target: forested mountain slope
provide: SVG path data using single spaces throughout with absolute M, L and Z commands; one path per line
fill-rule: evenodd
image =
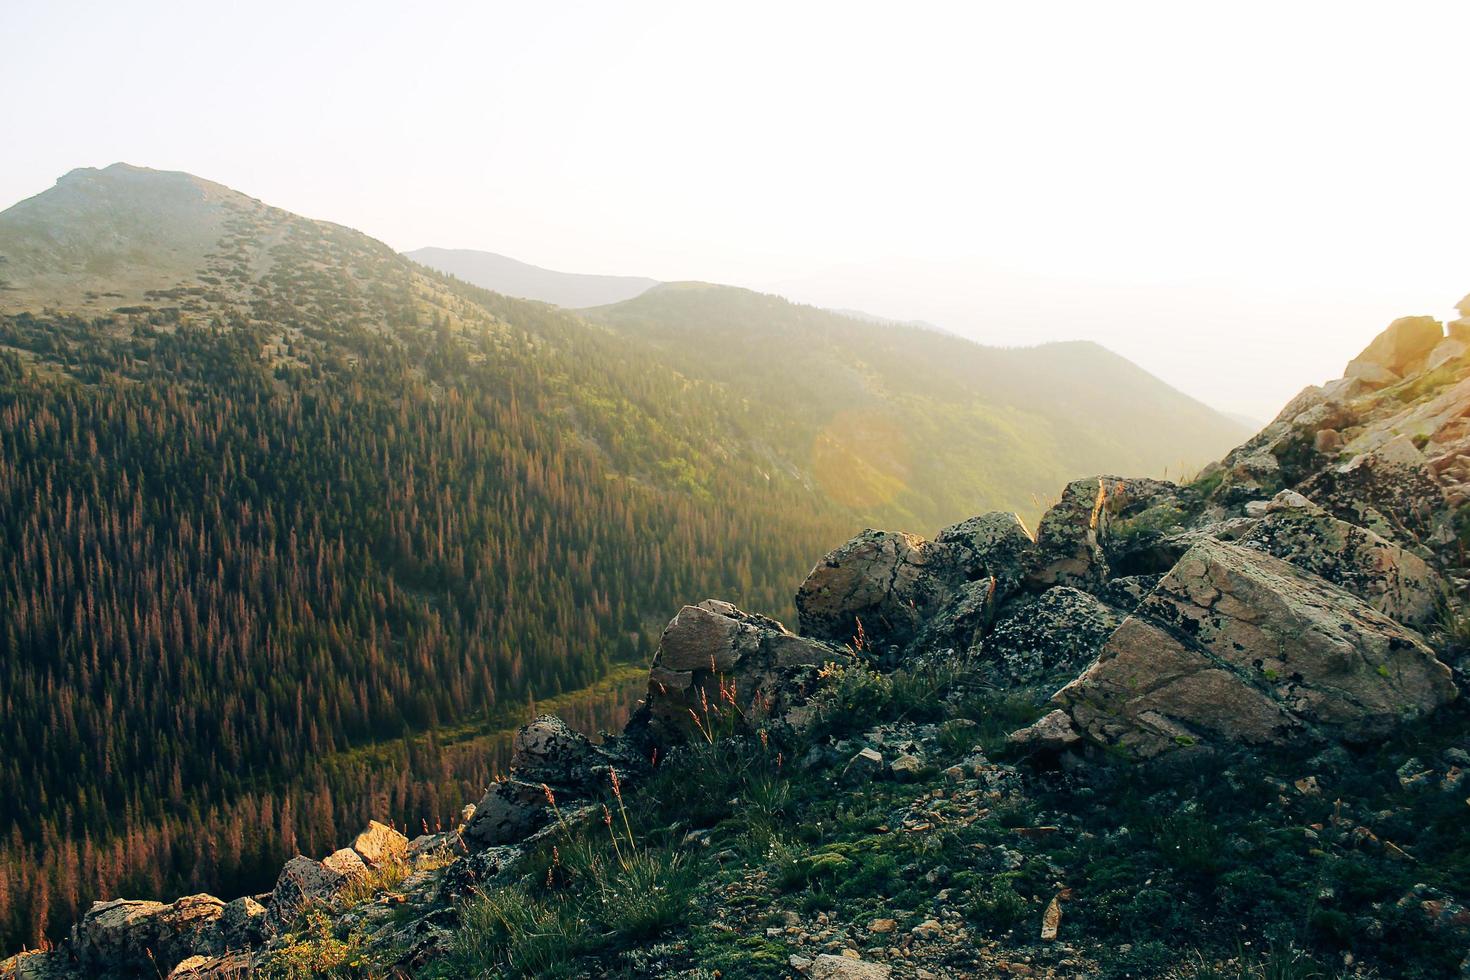
M 249 886 L 295 849 L 331 839 L 381 795 L 400 821 L 436 823 L 489 778 L 482 760 L 459 772 L 437 757 L 387 759 L 379 774 L 325 764 L 349 746 L 399 738 L 597 681 L 615 660 L 640 656 L 657 611 L 684 592 L 736 591 L 761 608 L 786 606 L 780 582 L 844 521 L 727 440 L 719 392 L 704 392 L 627 341 L 553 310 L 437 279 L 356 232 L 295 217 L 234 194 L 199 198 L 192 177 L 156 174 L 150 194 L 135 197 L 136 172 L 121 171 L 108 219 L 143 224 L 160 195 L 223 233 L 191 277 L 170 287 L 140 258 L 148 285 L 123 312 L 88 317 L 26 313 L 0 318 L 0 815 L 0 931 L 10 947 L 108 891 Z M 102 260 L 116 253 L 110 231 L 89 242 L 85 214 L 53 236 Z M 73 266 L 46 281 L 102 294 L 109 283 Z
M 665 289 L 589 319 L 433 274 L 356 231 L 299 217 L 190 175 L 118 166 L 70 173 L 53 188 L 0 214 L 0 848 L 0 946 L 31 942 L 100 895 L 257 890 L 297 850 L 316 852 L 373 814 L 415 828 L 447 821 L 490 777 L 487 755 L 454 746 L 522 719 L 526 702 L 600 681 L 618 662 L 644 661 L 668 607 L 690 595 L 720 595 L 775 615 L 791 615 L 788 586 L 827 545 L 867 523 L 932 525 L 990 504 L 1028 508 L 1027 495 L 1092 466 L 1131 467 L 1163 428 L 1140 421 L 1114 437 L 1066 416 L 1098 413 L 1080 383 L 1101 356 L 1036 365 L 1059 375 L 1046 407 L 1019 404 L 1042 389 L 1017 387 L 1003 364 L 986 376 L 962 370 L 975 345 L 925 334 L 923 338 L 733 290 L 734 313 L 663 306 L 701 294 Z M 1093 442 L 1096 455 L 1065 462 L 1067 451 Z M 1213 452 L 1206 415 L 1196 452 Z

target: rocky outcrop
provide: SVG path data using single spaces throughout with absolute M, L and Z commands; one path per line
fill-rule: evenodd
M 1132 553 L 1126 542 L 1111 542 L 1113 524 L 1128 528 L 1136 549 L 1140 550 L 1171 525 L 1180 514 L 1180 488 L 1166 481 L 1105 475 L 1072 482 L 1039 522 L 1034 560 L 1027 580 L 1030 587 L 1042 589 L 1061 584 L 1091 591 L 1102 587 L 1114 573 L 1113 562 Z M 1121 573 L 1132 574 L 1136 568 Z
M 1425 316 L 1414 316 L 1397 319 L 1370 343 L 1368 347 L 1346 366 L 1345 377 L 1362 379 L 1372 385 L 1387 385 L 1418 372 L 1424 368 L 1429 356 L 1444 338 L 1444 326 L 1434 318 Z
M 1418 636 L 1336 586 L 1255 549 L 1206 539 L 1195 545 L 1108 640 L 1096 661 L 1054 697 L 1082 733 L 1095 742 L 1121 747 L 1137 757 L 1151 757 L 1177 748 L 1206 744 L 1282 745 L 1335 737 L 1358 742 L 1380 736 L 1405 719 L 1423 715 L 1456 696 L 1448 670 Z
M 1446 543 L 1445 494 L 1428 466 L 1426 457 L 1407 437 L 1399 436 L 1373 451 L 1358 455 L 1346 463 L 1323 469 L 1297 487 L 1302 494 L 1340 518 L 1403 544 L 1433 546 Z
M 196 953 L 223 950 L 225 943 L 218 926 L 225 910 L 225 903 L 209 895 L 196 895 L 178 899 L 172 903 L 122 900 L 95 903 L 71 932 L 69 944 L 70 951 L 82 969 L 96 975 L 149 975 L 166 974 L 179 962 Z

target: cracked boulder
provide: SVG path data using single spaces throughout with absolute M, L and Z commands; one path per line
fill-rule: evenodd
M 801 635 L 878 654 L 907 647 L 927 621 L 967 579 L 965 563 L 974 561 L 971 552 L 955 543 L 941 544 L 902 532 L 867 530 L 829 554 L 813 568 L 794 597 Z
M 651 668 L 648 696 L 629 729 L 642 733 L 656 745 L 669 745 L 713 730 L 746 732 L 775 725 L 799 726 L 805 722 L 805 703 L 818 684 L 817 672 L 824 663 L 849 660 L 848 652 L 820 640 L 794 634 L 774 619 L 742 611 L 728 602 L 707 600 L 695 606 L 684 606 L 663 631 Z
M 1330 738 L 1359 743 L 1382 736 L 1404 721 L 1423 716 L 1456 696 L 1449 670 L 1415 634 L 1336 585 L 1256 549 L 1204 538 L 1196 543 L 1107 641 L 1095 662 L 1053 697 L 1085 738 L 1147 758 L 1188 746 L 1308 744 Z

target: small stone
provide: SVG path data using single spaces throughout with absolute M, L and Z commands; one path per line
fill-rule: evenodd
M 896 758 L 889 766 L 889 770 L 895 779 L 902 781 L 911 781 L 918 778 L 924 770 L 924 762 L 915 755 L 905 753 Z
M 883 770 L 883 756 L 875 750 L 870 748 L 864 748 L 854 755 L 849 761 L 845 767 L 842 775 L 844 780 L 850 782 L 860 782 L 869 781 L 877 777 Z
M 1049 903 L 1044 912 L 1040 935 L 1042 941 L 1051 942 L 1057 939 L 1061 915 L 1060 896 L 1054 896 Z
M 929 919 L 910 929 L 911 934 L 922 939 L 932 938 L 942 933 L 943 928 L 937 920 L 933 919 Z
M 893 932 L 897 928 L 898 922 L 891 918 L 879 918 L 871 921 L 868 925 L 868 930 L 873 933 L 885 934 Z

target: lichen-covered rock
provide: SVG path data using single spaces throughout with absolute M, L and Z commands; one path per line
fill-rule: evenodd
M 463 837 L 472 846 L 484 847 L 511 844 L 521 841 L 551 820 L 552 813 L 546 787 L 539 783 L 532 783 L 513 777 L 493 784 L 476 806 L 475 815 L 463 830 Z
M 1054 697 L 1086 737 L 1148 758 L 1184 746 L 1215 743 L 1286 744 L 1331 737 L 1358 742 L 1381 736 L 1403 721 L 1421 716 L 1456 697 L 1449 671 L 1418 636 L 1336 586 L 1256 549 L 1205 539 L 1198 542 L 1108 640 L 1095 663 Z
M 498 846 L 468 854 L 446 867 L 440 881 L 440 898 L 451 903 L 467 897 L 477 889 L 481 889 L 494 882 L 519 861 L 523 853 L 521 848 L 514 846 Z
M 1058 502 L 1044 514 L 1038 526 L 1035 566 L 1028 578 L 1032 584 L 1043 587 L 1061 584 L 1076 585 L 1083 588 L 1101 585 L 1109 575 L 1101 542 L 1108 516 L 1106 507 L 1107 487 L 1115 478 L 1099 477 L 1074 481 L 1067 486 Z
M 1324 463 L 1324 453 L 1336 453 L 1342 436 L 1318 438 L 1324 433 L 1337 433 L 1357 423 L 1359 416 L 1354 400 L 1371 387 L 1359 378 L 1348 378 L 1320 386 L 1309 386 L 1295 396 L 1265 428 L 1226 456 L 1219 470 L 1221 478 L 1211 498 L 1227 506 L 1238 506 L 1252 500 L 1264 500 L 1282 488 L 1292 485 L 1307 477 Z
M 284 865 L 273 888 L 267 907 L 271 926 L 278 929 L 288 925 L 311 903 L 328 901 L 350 882 L 350 878 L 318 861 L 298 854 Z
M 775 620 L 742 611 L 729 603 L 709 599 L 695 606 L 684 606 L 664 630 L 650 672 L 650 686 L 644 705 L 629 728 L 658 744 L 678 743 L 698 729 L 748 730 L 775 725 L 800 725 L 802 707 L 815 687 L 818 669 L 825 663 L 848 660 L 849 654 L 836 646 L 793 634 Z
M 1437 319 L 1426 316 L 1411 316 L 1395 320 L 1349 363 L 1344 373 L 1348 377 L 1358 377 L 1371 381 L 1370 376 L 1386 371 L 1399 378 L 1417 373 L 1422 370 L 1430 354 L 1444 338 L 1444 327 Z
M 257 946 L 268 937 L 268 909 L 251 897 L 240 897 L 225 904 L 217 923 L 216 929 L 220 947 L 226 950 L 242 949 Z
M 1016 600 L 1004 610 L 984 642 L 980 668 L 991 682 L 1005 689 L 1017 688 L 1036 691 L 1043 699 L 1069 680 L 1096 657 L 1103 644 L 1125 617 L 1089 593 L 1061 585 L 1037 596 Z
M 1086 590 L 1100 588 L 1112 574 L 1105 545 L 1112 521 L 1138 522 L 1144 513 L 1152 510 L 1154 516 L 1132 526 L 1141 527 L 1165 526 L 1171 522 L 1162 515 L 1178 513 L 1180 488 L 1170 482 L 1151 479 L 1101 476 L 1070 482 L 1058 502 L 1045 513 L 1038 527 L 1035 554 L 1027 582 L 1038 588 L 1065 584 Z
M 406 836 L 389 826 L 374 820 L 369 823 L 368 827 L 353 840 L 351 848 L 362 860 L 366 866 L 372 869 L 379 869 L 405 860 L 408 843 Z
M 1402 545 L 1442 546 L 1448 534 L 1445 494 L 1427 465 L 1427 459 L 1407 436 L 1398 436 L 1369 453 L 1360 454 L 1344 464 L 1323 469 L 1295 489 L 1345 522 L 1363 527 Z
M 813 568 L 795 596 L 800 634 L 807 637 L 882 653 L 891 648 L 903 648 L 914 638 L 927 618 L 942 605 L 967 578 L 965 564 L 973 560 L 973 552 L 959 544 L 938 544 L 908 533 L 867 530 L 829 554 Z
M 934 544 L 951 552 L 951 560 L 957 561 L 969 581 L 994 580 L 996 593 L 1002 597 L 1013 592 L 1019 587 L 1034 559 L 1035 543 L 1017 515 L 1009 512 L 990 512 L 945 528 L 936 536 Z
M 175 965 L 195 953 L 216 951 L 218 944 L 216 925 L 224 910 L 225 903 L 207 894 L 181 898 L 169 904 L 149 901 L 120 900 L 94 903 L 79 923 L 73 927 L 68 943 L 69 949 L 85 975 L 103 977 L 166 973 Z
M 977 655 L 982 648 L 983 640 L 996 614 L 1001 587 L 996 579 L 986 578 L 978 581 L 964 583 L 945 605 L 927 621 L 913 644 L 915 648 L 926 651 L 946 650 L 960 656 Z
M 0 961 L 0 980 L 78 980 L 87 975 L 79 969 L 74 959 L 63 950 L 39 950 L 22 952 Z
M 1239 540 L 1243 544 L 1264 551 L 1330 581 L 1366 601 L 1368 605 L 1402 623 L 1417 627 L 1427 624 L 1437 615 L 1438 603 L 1446 588 L 1444 581 L 1422 558 L 1388 541 L 1371 531 L 1339 520 L 1292 491 L 1283 491 L 1272 503 L 1269 513 Z

